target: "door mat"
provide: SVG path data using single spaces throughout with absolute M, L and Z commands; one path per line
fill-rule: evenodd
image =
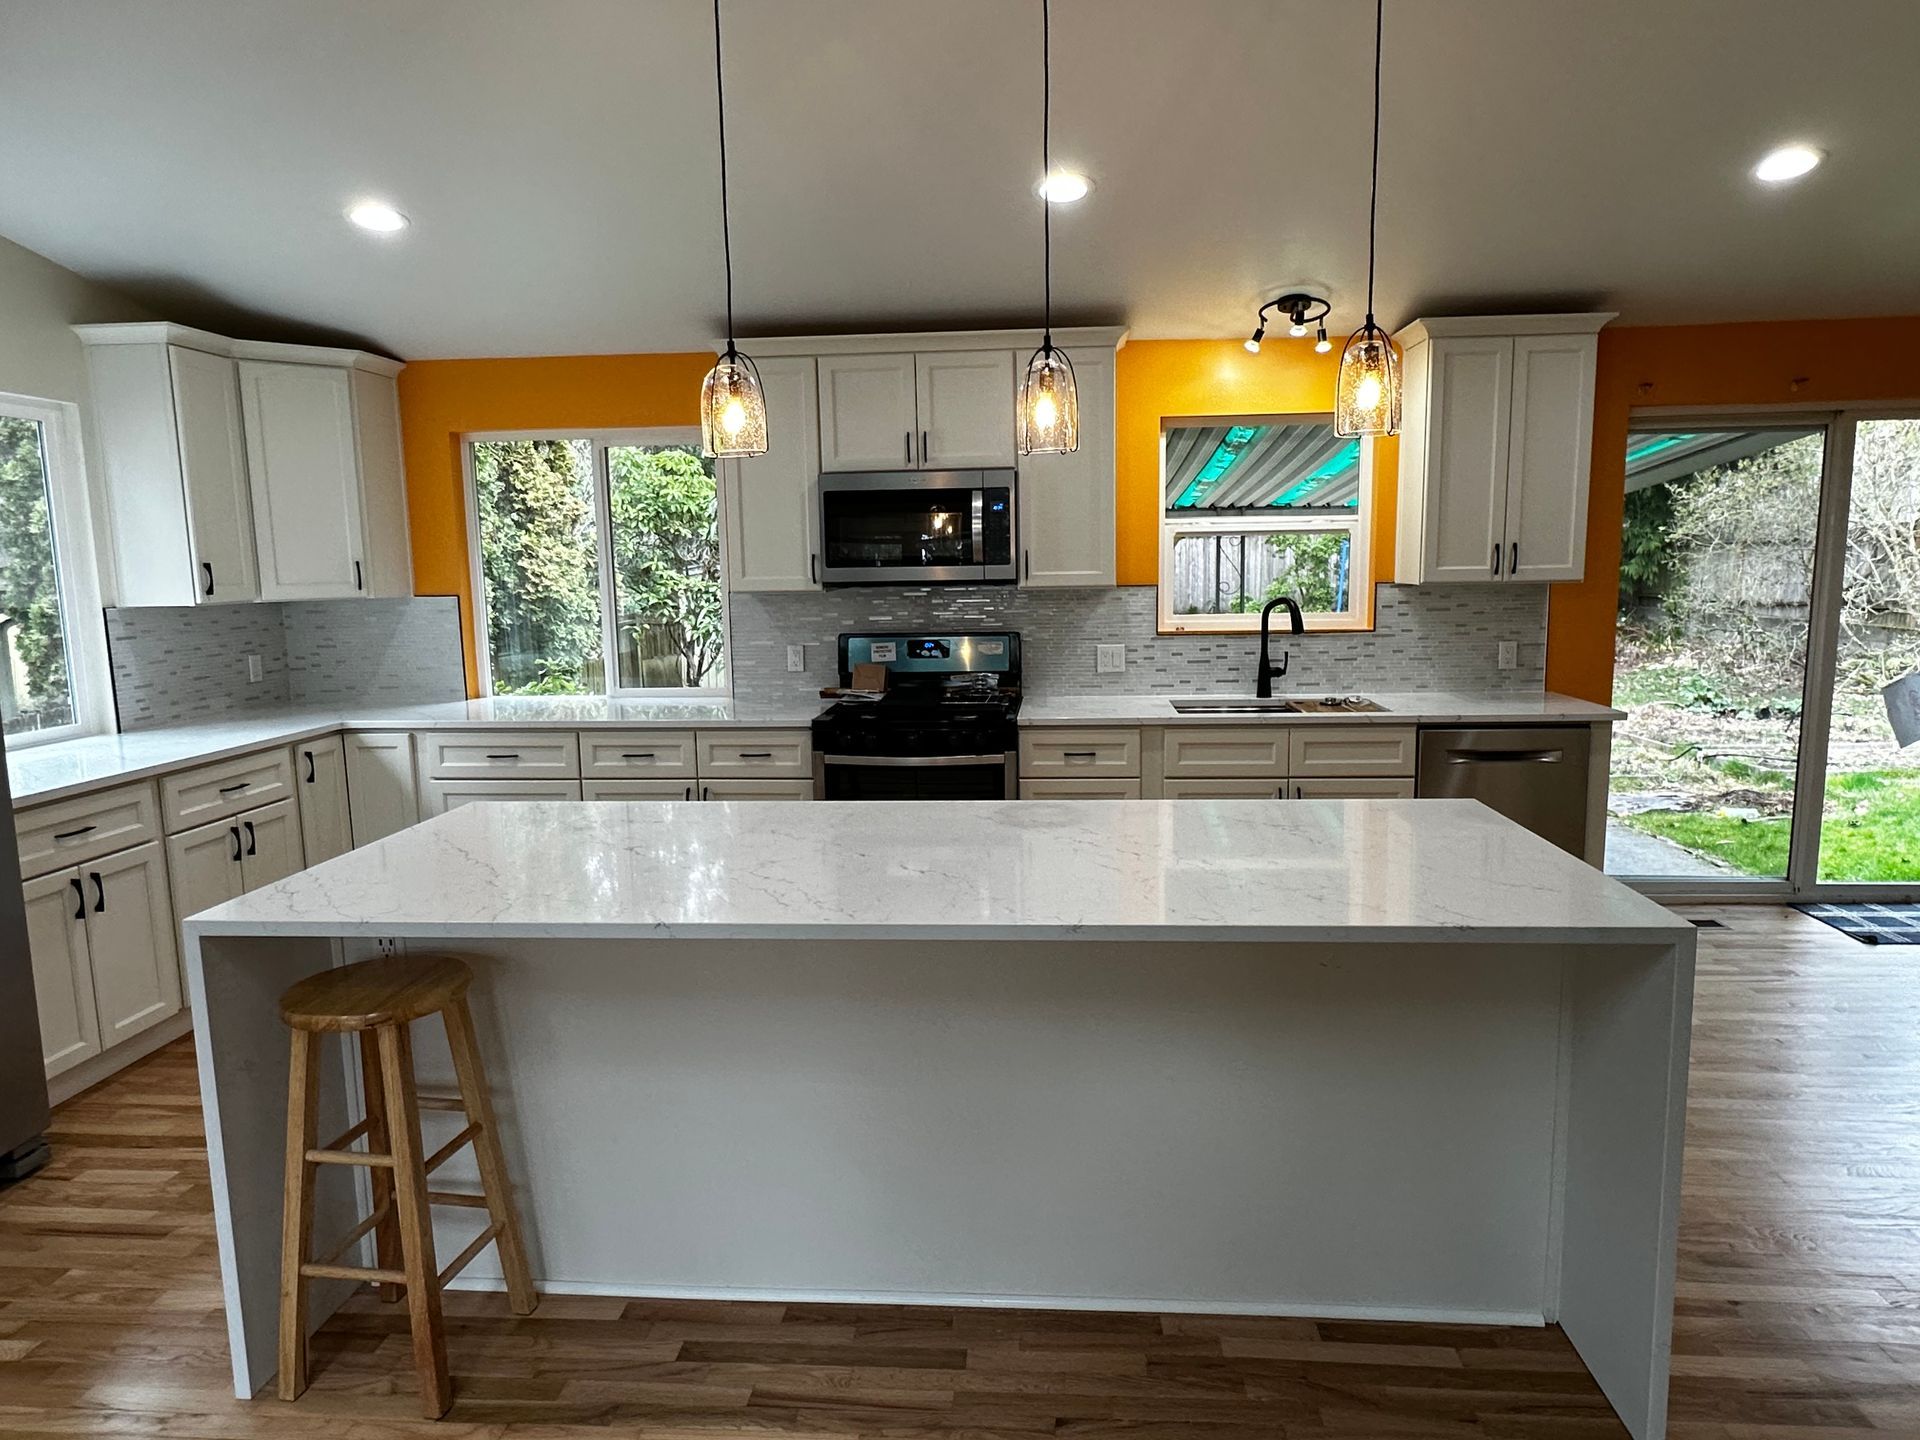
M 1920 945 L 1920 904 L 1894 904 L 1858 903 L 1854 904 L 1801 904 L 1792 907 L 1866 944 Z

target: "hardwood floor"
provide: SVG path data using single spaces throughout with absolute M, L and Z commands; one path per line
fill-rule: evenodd
M 1600 1440 L 1625 1434 L 1558 1331 L 1176 1316 L 547 1298 L 531 1319 L 510 1316 L 503 1296 L 447 1296 L 456 1403 L 441 1423 L 419 1420 L 403 1309 L 366 1297 L 328 1324 L 315 1342 L 313 1386 L 298 1404 L 231 1399 L 192 1052 L 183 1041 L 55 1113 L 53 1166 L 0 1195 L 0 1437 L 138 1436 L 182 1440 L 534 1437 L 811 1435 L 1028 1440 L 1037 1433 L 1087 1440 L 1359 1440 Z M 1701 935 L 1670 1433 L 1678 1440 L 1826 1440 L 1920 1434 L 1920 950 L 1864 947 L 1792 911 L 1732 907 L 1685 912 L 1725 922 Z

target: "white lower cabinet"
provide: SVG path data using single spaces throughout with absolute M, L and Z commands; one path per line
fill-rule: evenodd
M 1292 791 L 1288 781 L 1269 777 L 1250 777 L 1237 779 L 1168 779 L 1163 784 L 1162 797 L 1168 799 L 1285 799 Z
M 423 818 L 431 818 L 469 804 L 493 801 L 522 800 L 579 801 L 582 797 L 581 783 L 576 780 L 545 779 L 497 780 L 429 779 L 421 783 Z
M 282 801 L 238 817 L 242 839 L 242 867 L 245 890 L 251 890 L 298 873 L 305 865 L 299 815 L 291 801 Z
M 724 778 L 700 782 L 700 799 L 710 801 L 810 801 L 815 797 L 812 780 L 765 778 Z
M 167 865 L 176 915 L 181 922 L 200 912 L 298 872 L 303 866 L 299 821 L 293 802 L 281 801 L 244 814 L 169 836 L 166 843 Z
M 587 801 L 608 800 L 676 800 L 687 802 L 697 800 L 699 783 L 692 779 L 682 780 L 586 780 L 582 782 L 582 798 Z
M 353 847 L 345 753 L 341 736 L 331 735 L 294 746 L 295 783 L 300 799 L 299 809 L 303 847 L 307 864 L 314 865 L 344 853 Z
M 151 842 L 24 883 L 29 943 L 47 1074 L 53 1076 L 180 1011 L 182 1001 L 180 970 L 160 844 Z
M 1142 799 L 1142 786 L 1139 778 L 1022 778 L 1019 783 L 1020 799 Z
M 51 1077 L 101 1052 L 101 1045 L 84 917 L 84 896 L 78 870 L 68 870 L 26 881 L 23 887 L 29 949 L 46 1074 Z
M 1412 776 L 1389 778 L 1354 777 L 1331 779 L 1307 779 L 1290 782 L 1289 789 L 1295 799 L 1353 799 L 1376 798 L 1410 799 L 1415 797 L 1415 782 Z
M 419 822 L 421 815 L 415 772 L 413 734 L 404 731 L 350 732 L 344 738 L 351 843 L 356 849 Z

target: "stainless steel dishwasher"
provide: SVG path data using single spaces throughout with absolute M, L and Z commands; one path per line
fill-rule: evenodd
M 1543 727 L 1421 728 L 1419 732 L 1416 796 L 1476 799 L 1576 856 L 1585 856 L 1591 731 L 1586 725 Z

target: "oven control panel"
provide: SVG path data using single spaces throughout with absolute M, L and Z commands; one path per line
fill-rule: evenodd
M 1020 665 L 1018 632 L 971 632 L 950 634 L 896 633 L 843 633 L 839 638 L 839 655 L 842 684 L 849 684 L 854 667 L 864 664 L 883 664 L 893 675 L 929 677 L 978 673 L 995 675 L 1001 685 L 1018 685 Z

